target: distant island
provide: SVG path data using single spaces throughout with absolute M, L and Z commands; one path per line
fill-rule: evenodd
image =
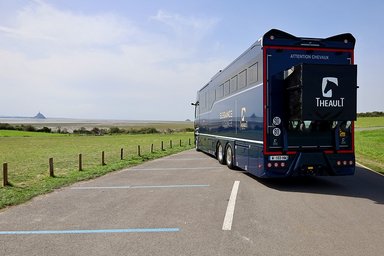
M 39 112 L 32 118 L 37 119 L 46 119 L 46 117 L 40 112 Z
M 17 116 L 0 116 L 0 118 L 5 118 L 14 119 L 12 118 L 19 119 L 46 119 L 46 117 L 40 112 L 38 112 L 35 116 L 31 117 Z

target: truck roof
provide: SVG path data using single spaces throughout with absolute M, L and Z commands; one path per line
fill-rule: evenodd
M 333 36 L 326 38 L 315 38 L 297 37 L 283 31 L 276 29 L 272 29 L 263 35 L 262 40 L 262 46 L 281 46 L 304 47 L 312 47 L 340 49 L 354 49 L 355 44 L 356 40 L 351 33 L 345 33 Z

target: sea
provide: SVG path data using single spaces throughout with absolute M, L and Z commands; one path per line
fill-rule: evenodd
M 0 117 L 0 123 L 5 123 L 17 125 L 31 125 L 37 128 L 47 127 L 55 130 L 59 128 L 62 129 L 66 129 L 70 132 L 76 129 L 83 127 L 87 129 L 91 129 L 95 127 L 102 128 L 116 127 L 125 128 L 144 127 L 157 126 L 163 127 L 186 126 L 186 127 L 193 126 L 191 121 L 172 121 L 150 120 L 129 120 L 107 119 L 85 119 L 63 118 L 51 118 L 41 119 L 26 117 Z
M 103 123 L 107 124 L 114 123 L 141 123 L 139 124 L 148 123 L 163 123 L 184 122 L 182 121 L 172 121 L 150 120 L 131 120 L 109 119 L 86 119 L 64 118 L 49 118 L 41 119 L 29 117 L 0 117 L 0 123 L 19 124 L 47 124 L 58 123 L 56 124 L 64 123 L 62 124 L 71 123 L 87 124 L 92 123 Z M 184 121 L 187 122 L 189 121 Z

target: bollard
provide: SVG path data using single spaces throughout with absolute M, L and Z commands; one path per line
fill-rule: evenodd
M 182 144 L 182 140 L 180 138 L 180 144 L 179 144 L 181 148 Z
M 137 148 L 138 154 L 139 158 L 141 155 L 140 145 L 138 145 L 138 150 Z
M 155 145 L 151 144 L 151 153 L 155 152 L 154 151 L 154 146 Z
M 123 148 L 121 148 L 120 151 L 120 159 L 123 160 L 124 158 Z
M 164 145 L 162 140 L 161 143 L 161 150 L 164 151 Z
M 191 146 L 191 139 L 189 137 L 189 146 Z
M 9 186 L 8 179 L 8 165 L 7 163 L 3 163 L 3 187 L 7 186 L 8 184 Z
M 103 166 L 106 165 L 105 160 L 105 153 L 106 152 L 102 151 L 102 158 L 101 163 Z
M 82 168 L 82 154 L 79 154 L 79 171 L 80 171 L 84 170 Z
M 49 158 L 49 173 L 50 177 L 54 177 L 54 167 L 53 158 Z
M 170 148 L 172 148 L 172 140 L 170 140 Z

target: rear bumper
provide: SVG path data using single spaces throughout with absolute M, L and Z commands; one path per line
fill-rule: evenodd
M 288 168 L 268 168 L 266 165 L 265 171 L 261 177 L 270 178 L 286 177 L 295 176 L 336 176 L 353 175 L 355 172 L 355 159 L 354 154 L 328 154 L 321 152 L 298 152 L 297 154 L 289 156 L 289 159 L 286 163 Z
M 349 175 L 353 175 L 355 171 L 355 159 L 353 154 L 333 154 L 301 152 L 296 155 L 287 173 L 288 176 L 334 176 Z

